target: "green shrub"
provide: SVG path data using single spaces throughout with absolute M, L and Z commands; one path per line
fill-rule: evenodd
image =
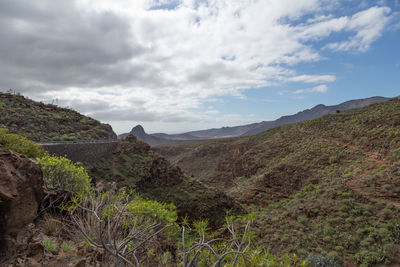
M 341 162 L 340 161 L 339 156 L 331 156 L 329 159 L 330 164 L 333 164 Z
M 71 247 L 68 243 L 64 242 L 63 242 L 61 246 L 61 250 L 62 248 L 63 252 L 68 253 L 73 249 Z
M 71 217 L 83 235 L 85 244 L 89 246 L 95 246 L 103 248 L 114 256 L 119 255 L 127 257 L 130 261 L 137 257 L 138 261 L 153 258 L 155 251 L 159 256 L 162 252 L 150 244 L 160 238 L 165 240 L 170 233 L 174 236 L 177 226 L 175 223 L 177 215 L 175 206 L 162 204 L 155 201 L 149 201 L 142 198 L 134 192 L 122 191 L 118 193 L 110 193 L 108 192 L 96 195 L 92 194 L 88 196 L 84 195 L 80 198 L 74 198 L 69 209 Z M 148 263 L 143 266 L 156 266 Z M 119 244 L 117 247 L 111 244 Z
M 56 252 L 57 248 L 57 244 L 52 240 L 47 238 L 48 239 L 44 239 L 43 242 L 42 242 L 45 249 L 46 250 L 50 252 Z
M 38 158 L 38 160 L 42 166 L 44 182 L 48 188 L 57 189 L 62 189 L 72 191 L 78 193 L 87 193 L 91 191 L 90 179 L 86 171 L 79 162 L 75 163 L 68 159 L 64 157 L 48 156 Z
M 6 148 L 25 155 L 28 157 L 33 158 L 45 156 L 47 153 L 38 145 L 32 142 L 26 138 L 15 134 L 11 134 L 7 133 L 8 129 L 2 128 L 0 128 L 0 145 L 4 146 Z
M 322 255 L 315 255 L 310 253 L 306 259 L 308 263 L 310 263 L 311 266 L 318 267 L 339 267 L 340 265 L 340 264 L 336 262 L 333 258 L 329 258 Z
M 172 204 L 166 204 L 151 200 L 146 200 L 137 195 L 136 195 L 133 200 L 128 204 L 127 209 L 131 214 L 137 217 L 142 216 L 146 216 L 165 223 L 172 223 L 177 220 L 177 216 L 176 207 Z
M 376 251 L 366 250 L 362 250 L 354 256 L 355 260 L 361 265 L 359 266 L 371 266 L 378 263 L 382 262 L 385 258 L 386 256 L 383 250 L 384 249 L 379 249 Z

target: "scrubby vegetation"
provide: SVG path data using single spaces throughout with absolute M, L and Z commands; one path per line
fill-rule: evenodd
M 389 102 L 327 116 L 313 120 L 275 128 L 254 136 L 185 145 L 177 145 L 156 149 L 161 153 L 188 173 L 201 178 L 202 182 L 219 188 L 235 199 L 246 205 L 258 207 L 258 219 L 255 226 L 259 245 L 269 244 L 272 252 L 280 254 L 285 253 L 297 253 L 301 258 L 323 254 L 325 258 L 344 264 L 355 263 L 361 266 L 368 266 L 399 261 L 400 257 L 400 193 L 399 181 L 400 115 L 400 99 L 394 99 Z M 198 166 L 210 166 L 201 170 Z
M 24 136 L 33 141 L 49 141 L 60 140 L 64 141 L 75 140 L 105 139 L 116 138 L 115 134 L 109 125 L 103 124 L 96 120 L 82 115 L 71 109 L 65 108 L 61 108 L 55 105 L 39 103 L 26 98 L 20 95 L 0 92 L 0 128 L 8 128 L 10 133 L 15 133 L 19 135 Z
M 12 134 L 8 133 L 8 129 L 4 128 L 0 128 L 0 145 L 4 147 L 32 158 L 40 157 L 46 155 L 46 153 L 43 149 L 43 148 L 36 144 L 31 142 L 26 138 L 22 136 L 16 134 Z
M 172 165 L 162 157 L 150 149 L 149 145 L 131 136 L 119 142 L 116 150 L 111 156 L 103 159 L 92 165 L 87 165 L 90 175 L 95 179 L 104 183 L 115 183 L 117 188 L 127 188 L 134 189 L 141 194 L 147 197 L 161 202 L 168 203 L 173 202 L 177 207 L 179 216 L 183 217 L 187 216 L 191 220 L 198 220 L 202 218 L 207 218 L 212 226 L 222 225 L 224 222 L 224 216 L 225 210 L 233 210 L 237 213 L 245 212 L 240 205 L 221 191 L 206 185 L 182 172 L 180 168 Z
M 174 166 L 143 143 L 131 137 L 120 142 L 112 155 L 94 164 L 85 166 L 89 173 L 78 163 L 74 163 L 62 157 L 50 157 L 38 146 L 19 136 L 0 130 L 0 145 L 39 159 L 42 164 L 50 200 L 62 197 L 62 201 L 47 201 L 38 223 L 42 229 L 41 244 L 49 257 L 71 257 L 80 251 L 92 259 L 90 264 L 148 266 L 345 266 L 375 266 L 400 264 L 400 99 L 395 99 L 385 103 L 326 116 L 318 119 L 275 128 L 254 136 L 167 147 L 158 150 L 184 169 Z M 232 209 L 226 214 L 223 208 Z
M 250 223 L 255 220 L 253 215 L 241 217 L 227 216 L 227 233 L 219 233 L 209 230 L 208 220 L 201 220 L 190 223 L 184 218 L 179 219 L 174 205 L 162 203 L 144 198 L 133 190 L 104 191 L 95 189 L 90 183 L 89 176 L 79 163 L 74 163 L 63 157 L 50 156 L 39 149 L 40 153 L 35 154 L 42 163 L 47 194 L 43 201 L 47 201 L 51 207 L 42 205 L 38 222 L 42 246 L 47 253 L 44 261 L 50 264 L 57 264 L 60 257 L 65 262 L 72 259 L 69 254 L 81 251 L 82 245 L 89 257 L 94 254 L 90 261 L 95 264 L 122 266 L 221 266 L 229 263 L 233 266 L 259 266 L 266 262 L 276 262 L 276 266 L 297 261 L 297 257 L 288 257 L 283 261 L 277 262 L 279 258 L 266 251 L 256 249 L 253 245 L 254 234 L 250 229 Z M 26 142 L 21 144 L 17 151 L 30 153 L 29 147 L 35 147 L 35 144 L 21 137 Z M 247 221 L 246 227 L 240 229 L 239 223 Z M 3 138 L 7 140 L 6 131 L 3 131 Z M 51 202 L 52 197 L 58 200 Z
M 79 193 L 89 193 L 91 189 L 90 180 L 89 176 L 86 171 L 79 162 L 75 163 L 68 159 L 64 157 L 51 156 L 47 155 L 36 159 L 41 163 L 43 174 L 43 178 L 45 183 L 48 188 L 58 190 L 67 190 Z

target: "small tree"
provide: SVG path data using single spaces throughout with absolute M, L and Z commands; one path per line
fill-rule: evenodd
M 246 254 L 250 246 L 252 238 L 252 233 L 250 232 L 251 218 L 249 218 L 255 214 L 250 214 L 250 217 L 243 220 L 239 220 L 233 216 L 226 216 L 226 226 L 230 236 L 229 238 L 208 236 L 207 231 L 208 222 L 205 220 L 194 222 L 192 231 L 194 231 L 197 238 L 194 239 L 187 235 L 185 226 L 182 227 L 182 267 L 212 266 L 214 267 L 221 266 L 225 266 L 226 263 L 230 262 L 232 267 L 239 265 L 242 266 L 246 265 L 248 258 Z M 242 232 L 238 231 L 238 225 L 243 223 L 244 221 L 245 225 Z
M 84 198 L 83 200 L 76 198 L 70 210 L 70 214 L 73 221 L 85 238 L 88 243 L 96 247 L 104 249 L 109 255 L 115 258 L 115 266 L 124 266 L 127 264 L 133 266 L 140 266 L 140 264 L 146 256 L 146 250 L 151 242 L 167 228 L 173 226 L 177 218 L 176 209 L 173 205 L 162 204 L 155 201 L 145 200 L 134 193 L 130 194 L 122 193 L 111 195 L 107 193 L 102 194 L 95 197 Z

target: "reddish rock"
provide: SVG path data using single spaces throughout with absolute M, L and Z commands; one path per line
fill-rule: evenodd
M 43 175 L 39 163 L 34 160 L 0 146 L 0 230 L 0 234 L 11 233 L 16 232 L 35 219 L 40 202 L 43 196 Z

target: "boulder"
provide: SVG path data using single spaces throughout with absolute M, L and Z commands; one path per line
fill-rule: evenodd
M 23 155 L 12 151 L 0 146 L 0 235 L 15 233 L 31 222 L 36 218 L 38 209 L 43 196 L 43 176 L 42 171 L 38 162 Z

